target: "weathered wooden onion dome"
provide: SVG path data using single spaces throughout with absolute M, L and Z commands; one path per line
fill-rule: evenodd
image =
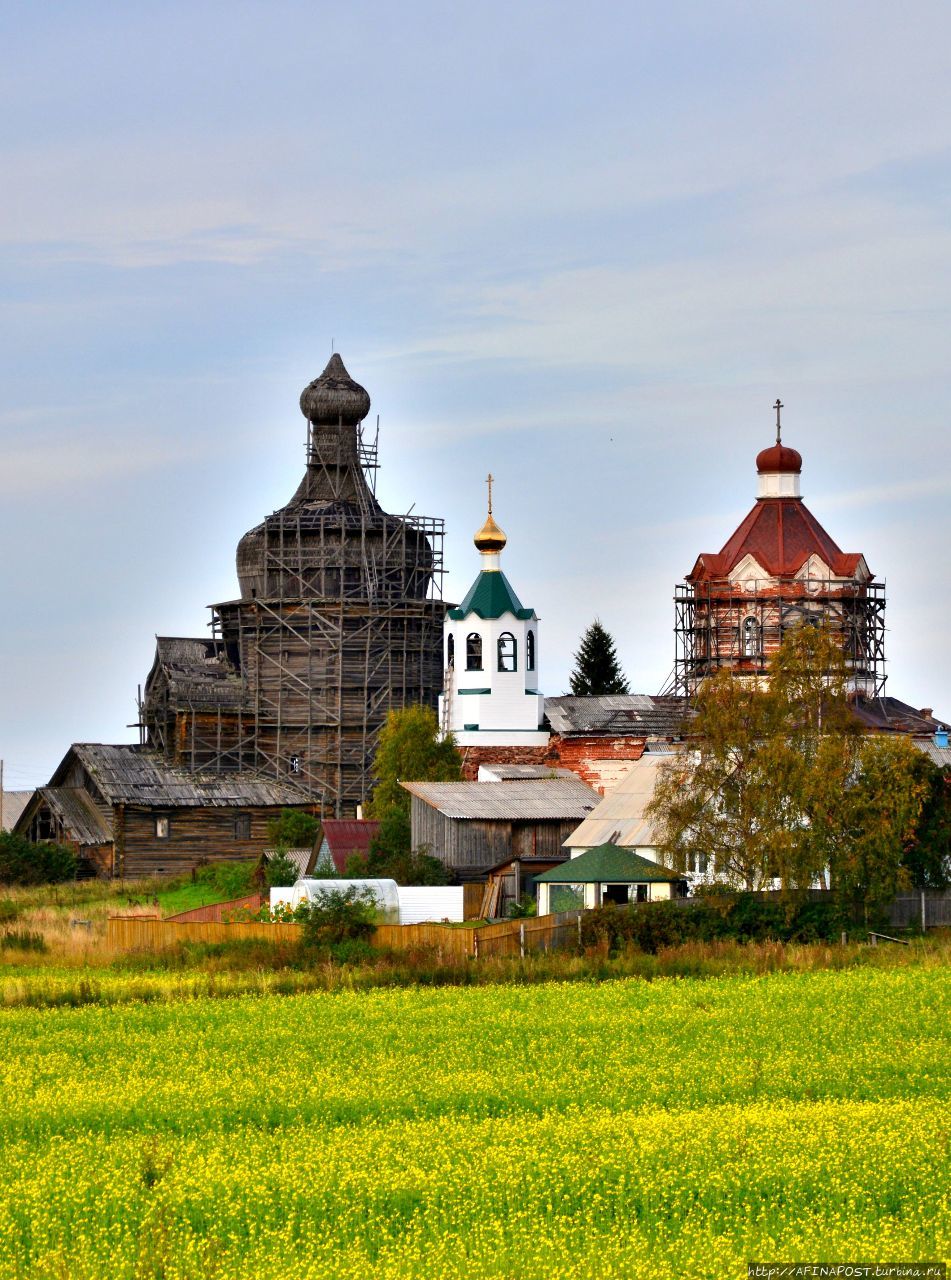
M 148 682 L 143 713 L 151 742 L 191 768 L 254 770 L 289 779 L 319 801 L 326 816 L 354 817 L 355 806 L 368 798 L 375 739 L 390 709 L 416 704 L 435 705 L 441 682 L 441 633 L 444 607 L 440 599 L 443 521 L 386 513 L 376 499 L 371 481 L 377 469 L 376 446 L 364 440 L 361 424 L 370 408 L 370 395 L 349 375 L 339 355 L 334 355 L 321 375 L 306 386 L 299 400 L 307 423 L 306 473 L 290 501 L 246 534 L 236 548 L 240 598 L 213 606 L 213 639 L 190 652 L 187 683 L 162 654 Z M 223 671 L 234 673 L 243 692 L 238 706 L 201 693 Z
M 338 353 L 334 355 L 321 375 L 306 387 L 300 396 L 301 409 L 308 421 L 307 471 L 291 501 L 245 535 L 237 547 L 237 569 L 242 598 L 286 599 L 325 596 L 372 600 L 384 598 L 425 599 L 432 579 L 433 555 L 425 534 L 408 522 L 383 511 L 369 487 L 361 464 L 358 425 L 370 410 L 370 397 L 363 387 L 351 379 Z

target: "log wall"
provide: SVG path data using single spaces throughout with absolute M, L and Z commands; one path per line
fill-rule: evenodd
M 280 814 L 280 807 L 193 807 L 173 808 L 116 806 L 116 835 L 117 855 L 121 846 L 121 874 L 132 877 L 188 871 L 209 859 L 243 861 L 259 858 L 270 843 L 267 833 L 267 823 Z M 239 816 L 250 817 L 250 838 L 235 838 L 235 819 Z M 156 837 L 156 817 L 168 817 L 170 824 L 169 838 Z

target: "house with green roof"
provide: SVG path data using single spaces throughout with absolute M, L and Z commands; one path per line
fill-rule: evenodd
M 459 747 L 545 747 L 551 735 L 542 728 L 545 701 L 539 689 L 539 662 L 538 617 L 533 609 L 524 607 L 501 568 L 500 557 L 508 539 L 493 518 L 490 476 L 488 518 L 473 540 L 482 560 L 479 573 L 460 605 L 448 611 L 444 626 L 444 686 L 440 701 L 440 722 L 446 732 L 452 732 Z
M 686 895 L 686 881 L 682 874 L 671 870 L 616 844 L 607 843 L 590 849 L 535 877 L 538 895 L 538 915 L 576 908 L 596 908 L 608 902 L 624 905 L 629 903 L 665 900 Z

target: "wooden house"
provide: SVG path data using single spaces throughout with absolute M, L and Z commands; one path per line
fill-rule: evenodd
M 186 871 L 207 860 L 242 860 L 260 857 L 268 842 L 267 825 L 285 806 L 312 812 L 311 800 L 299 788 L 251 774 L 202 774 L 169 764 L 160 754 L 137 745 L 73 744 L 47 785 L 36 790 L 16 823 L 16 832 L 34 840 L 52 839 L 73 847 L 87 867 L 102 876 L 139 876 Z
M 514 858 L 548 856 L 555 860 L 564 857 L 563 842 L 597 803 L 600 796 L 580 780 L 574 777 L 501 782 L 406 782 L 401 784 L 411 795 L 411 837 L 413 849 L 423 848 L 443 861 L 459 880 L 481 879 L 500 862 Z

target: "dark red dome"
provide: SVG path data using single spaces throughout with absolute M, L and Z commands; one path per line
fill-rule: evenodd
M 758 474 L 771 473 L 801 473 L 802 465 L 802 458 L 798 451 L 782 444 L 777 443 L 759 453 L 756 460 Z

